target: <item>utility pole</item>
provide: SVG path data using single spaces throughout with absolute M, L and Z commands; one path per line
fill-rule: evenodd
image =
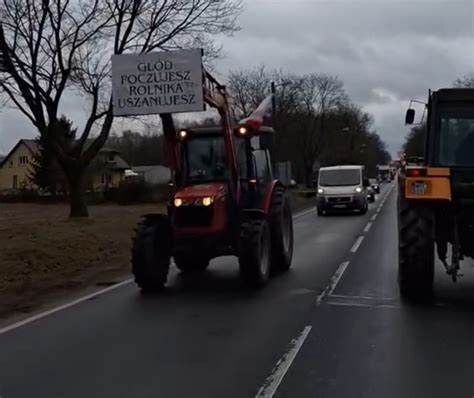
M 0 47 L 0 72 L 6 72 L 5 61 L 3 52 Z M 4 40 L 4 36 L 2 23 L 0 21 L 0 39 L 3 40 Z
M 272 103 L 272 118 L 273 124 L 274 124 L 276 112 L 276 86 L 274 81 L 272 81 L 271 84 Z

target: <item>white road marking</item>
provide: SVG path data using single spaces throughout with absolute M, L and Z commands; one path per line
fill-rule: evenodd
M 364 239 L 364 236 L 360 235 L 362 236 L 359 236 L 350 250 L 351 253 L 356 253 Z
M 347 268 L 350 263 L 347 261 L 342 263 L 336 271 L 332 278 L 329 286 L 328 295 L 331 295 L 334 291 Z
M 372 216 L 370 220 L 372 221 L 375 221 L 377 217 L 377 214 L 375 214 L 373 215 Z
M 113 285 L 77 299 L 60 306 L 54 308 L 49 310 L 35 315 L 20 321 L 12 324 L 0 329 L 0 335 L 17 328 L 50 315 L 78 304 L 88 300 L 121 287 L 130 283 L 134 280 L 131 278 Z
M 9 331 L 17 328 L 50 315 L 60 311 L 66 309 L 95 297 L 116 289 L 132 282 L 134 278 L 131 278 L 126 280 L 109 287 L 100 290 L 88 295 L 84 296 L 72 301 L 52 309 L 35 315 L 27 318 L 18 322 L 11 324 L 5 327 L 0 329 L 0 335 Z M 314 207 L 307 210 L 297 214 L 292 217 L 295 219 L 315 211 Z M 175 265 L 172 261 L 171 266 Z
M 339 282 L 350 263 L 351 262 L 347 261 L 340 264 L 340 265 L 331 278 L 330 282 L 329 283 L 323 291 L 317 296 L 316 301 L 316 305 L 319 306 L 324 298 L 328 296 L 332 295 Z
M 393 301 L 397 299 L 395 298 L 386 297 L 366 296 L 358 296 L 348 295 L 332 294 L 328 296 L 329 298 L 342 299 L 363 300 L 369 300 L 388 301 Z
M 341 302 L 329 301 L 325 301 L 325 304 L 335 306 L 357 307 L 374 308 L 395 308 L 397 309 L 401 307 L 397 305 L 383 304 L 371 304 L 367 303 L 349 302 Z
M 366 226 L 363 231 L 365 232 L 363 233 L 368 233 L 372 225 L 372 222 L 369 222 Z
M 292 219 L 296 219 L 303 216 L 311 213 L 315 211 L 315 207 L 313 207 L 309 209 L 300 213 L 298 213 L 292 217 L 294 218 Z
M 306 326 L 298 337 L 290 342 L 289 350 L 278 360 L 270 375 L 257 393 L 256 398 L 272 398 L 276 392 L 280 384 L 297 355 L 309 334 L 313 326 Z

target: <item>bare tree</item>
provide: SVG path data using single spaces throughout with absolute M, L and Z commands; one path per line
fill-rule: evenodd
M 327 140 L 326 120 L 330 112 L 348 103 L 348 99 L 344 89 L 344 84 L 338 77 L 322 74 L 311 74 L 303 77 L 301 85 L 301 96 L 302 114 L 298 119 L 300 132 L 297 143 L 302 159 L 305 175 L 306 183 L 309 187 L 312 183 L 313 169 L 316 161 L 323 151 Z
M 242 0 L 188 0 L 77 0 L 3 0 L 0 10 L 3 16 L 3 23 L 0 27 L 0 47 L 5 71 L 0 79 L 0 86 L 14 104 L 34 125 L 42 136 L 51 141 L 56 156 L 68 179 L 71 201 L 70 217 L 83 217 L 89 215 L 83 198 L 84 176 L 87 168 L 107 139 L 114 119 L 111 92 L 111 75 L 110 54 L 145 53 L 158 50 L 169 50 L 193 47 L 204 47 L 209 56 L 216 57 L 221 49 L 213 43 L 212 37 L 219 33 L 230 34 L 237 30 L 236 19 L 242 8 Z M 75 90 L 84 95 L 90 102 L 90 111 L 83 130 L 74 145 L 69 148 L 62 147 L 55 137 L 61 107 L 70 90 Z M 96 128 L 98 133 L 93 137 Z
M 474 88 L 474 72 L 469 74 L 468 74 L 460 78 L 458 78 L 454 81 L 453 86 L 459 88 Z
M 233 97 L 234 106 L 236 107 L 236 113 L 238 117 L 247 117 L 264 99 L 270 93 L 271 83 L 271 78 L 264 65 L 252 69 L 244 70 L 234 70 L 229 72 L 229 87 Z

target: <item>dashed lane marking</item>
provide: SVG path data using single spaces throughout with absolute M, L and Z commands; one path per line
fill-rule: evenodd
M 364 239 L 364 236 L 360 235 L 362 236 L 359 236 L 350 250 L 351 253 L 356 253 Z
M 365 232 L 363 233 L 368 233 L 370 229 L 372 226 L 372 222 L 369 222 L 366 226 L 363 231 Z
M 372 221 L 375 221 L 377 217 L 377 214 L 375 214 L 373 215 L 372 216 L 370 220 Z

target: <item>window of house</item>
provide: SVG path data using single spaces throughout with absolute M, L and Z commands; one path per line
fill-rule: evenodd
M 19 156 L 18 160 L 18 164 L 21 165 L 27 165 L 28 163 L 28 157 L 26 156 Z
M 14 189 L 18 189 L 18 176 L 16 175 L 13 176 L 12 188 Z
M 106 173 L 102 174 L 101 179 L 102 184 L 110 184 L 112 181 L 112 176 L 108 174 L 104 174 Z
M 114 162 L 115 160 L 115 153 L 111 152 L 107 154 L 107 161 L 110 162 Z
M 9 167 L 13 167 L 13 160 L 10 160 L 9 163 Z

